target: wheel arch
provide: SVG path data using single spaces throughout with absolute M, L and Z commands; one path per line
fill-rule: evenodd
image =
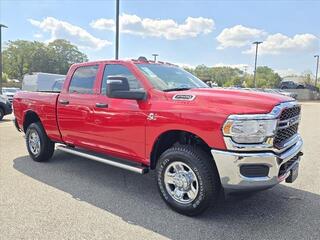
M 42 124 L 41 120 L 38 114 L 35 112 L 31 110 L 29 110 L 25 112 L 23 120 L 23 131 L 26 132 L 28 128 L 32 123 L 39 122 Z
M 150 167 L 151 169 L 155 169 L 157 162 L 158 159 L 162 153 L 171 147 L 177 145 L 191 145 L 198 146 L 205 152 L 209 154 L 211 149 L 205 140 L 204 140 L 196 134 L 189 131 L 177 129 L 173 129 L 175 130 L 168 130 L 164 132 L 161 133 L 155 140 L 153 144 L 152 149 L 150 153 Z

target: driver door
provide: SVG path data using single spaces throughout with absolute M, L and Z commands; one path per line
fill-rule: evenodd
M 124 77 L 128 79 L 130 91 L 131 90 L 143 89 L 141 82 L 138 79 L 127 66 L 120 64 L 106 64 L 104 68 L 101 86 L 101 91 L 98 100 L 102 107 L 95 107 L 94 111 L 95 127 L 97 129 L 96 136 L 96 141 L 104 152 L 127 159 L 132 159 L 133 161 L 142 162 L 145 158 L 145 148 L 146 116 L 146 107 L 147 105 L 145 101 L 141 101 L 126 99 L 107 98 L 107 79 L 110 77 Z

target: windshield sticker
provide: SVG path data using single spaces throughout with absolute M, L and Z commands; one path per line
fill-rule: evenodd
M 174 95 L 172 99 L 174 100 L 181 101 L 192 101 L 194 100 L 196 96 L 194 95 L 179 94 L 175 94 L 177 95 Z

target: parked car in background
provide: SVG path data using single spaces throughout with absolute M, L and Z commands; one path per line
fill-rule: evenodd
M 10 102 L 11 104 L 13 100 L 13 98 L 16 92 L 20 91 L 20 89 L 19 88 L 9 87 L 4 87 L 3 86 L 2 91 L 0 94 L 1 94 L 7 97 Z
M 39 72 L 40 73 L 27 74 L 24 76 L 22 84 L 22 90 L 25 91 L 30 91 L 34 92 L 37 91 L 41 91 L 45 92 L 46 91 L 52 91 L 57 81 L 59 81 L 64 80 L 66 76 L 64 75 L 47 73 L 43 73 Z
M 298 95 L 298 94 L 286 91 L 279 89 L 265 89 L 262 91 L 270 93 L 278 94 L 294 98 L 295 99 L 297 99 Z
M 241 90 L 253 91 L 260 92 L 265 92 L 269 93 L 278 94 L 289 97 L 296 99 L 298 95 L 295 93 L 289 92 L 279 89 L 275 89 L 259 88 L 241 88 Z
M 311 84 L 305 84 L 305 88 L 311 90 L 311 91 L 315 91 L 319 92 L 319 88 Z
M 0 95 L 0 122 L 6 114 L 7 115 L 8 115 L 12 113 L 12 107 L 10 102 L 6 96 L 4 95 Z
M 289 80 L 285 80 L 281 81 L 281 82 L 279 86 L 280 89 L 303 89 L 306 87 L 301 83 L 297 83 L 293 81 Z

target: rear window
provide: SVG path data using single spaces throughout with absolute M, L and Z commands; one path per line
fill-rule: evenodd
M 58 80 L 54 82 L 52 89 L 53 92 L 60 92 L 62 88 L 64 81 L 65 80 Z
M 72 77 L 71 82 L 69 87 L 69 91 L 70 93 L 89 94 L 93 94 L 93 88 L 96 77 L 98 70 L 98 65 L 93 65 L 95 66 L 85 66 L 77 68 Z

